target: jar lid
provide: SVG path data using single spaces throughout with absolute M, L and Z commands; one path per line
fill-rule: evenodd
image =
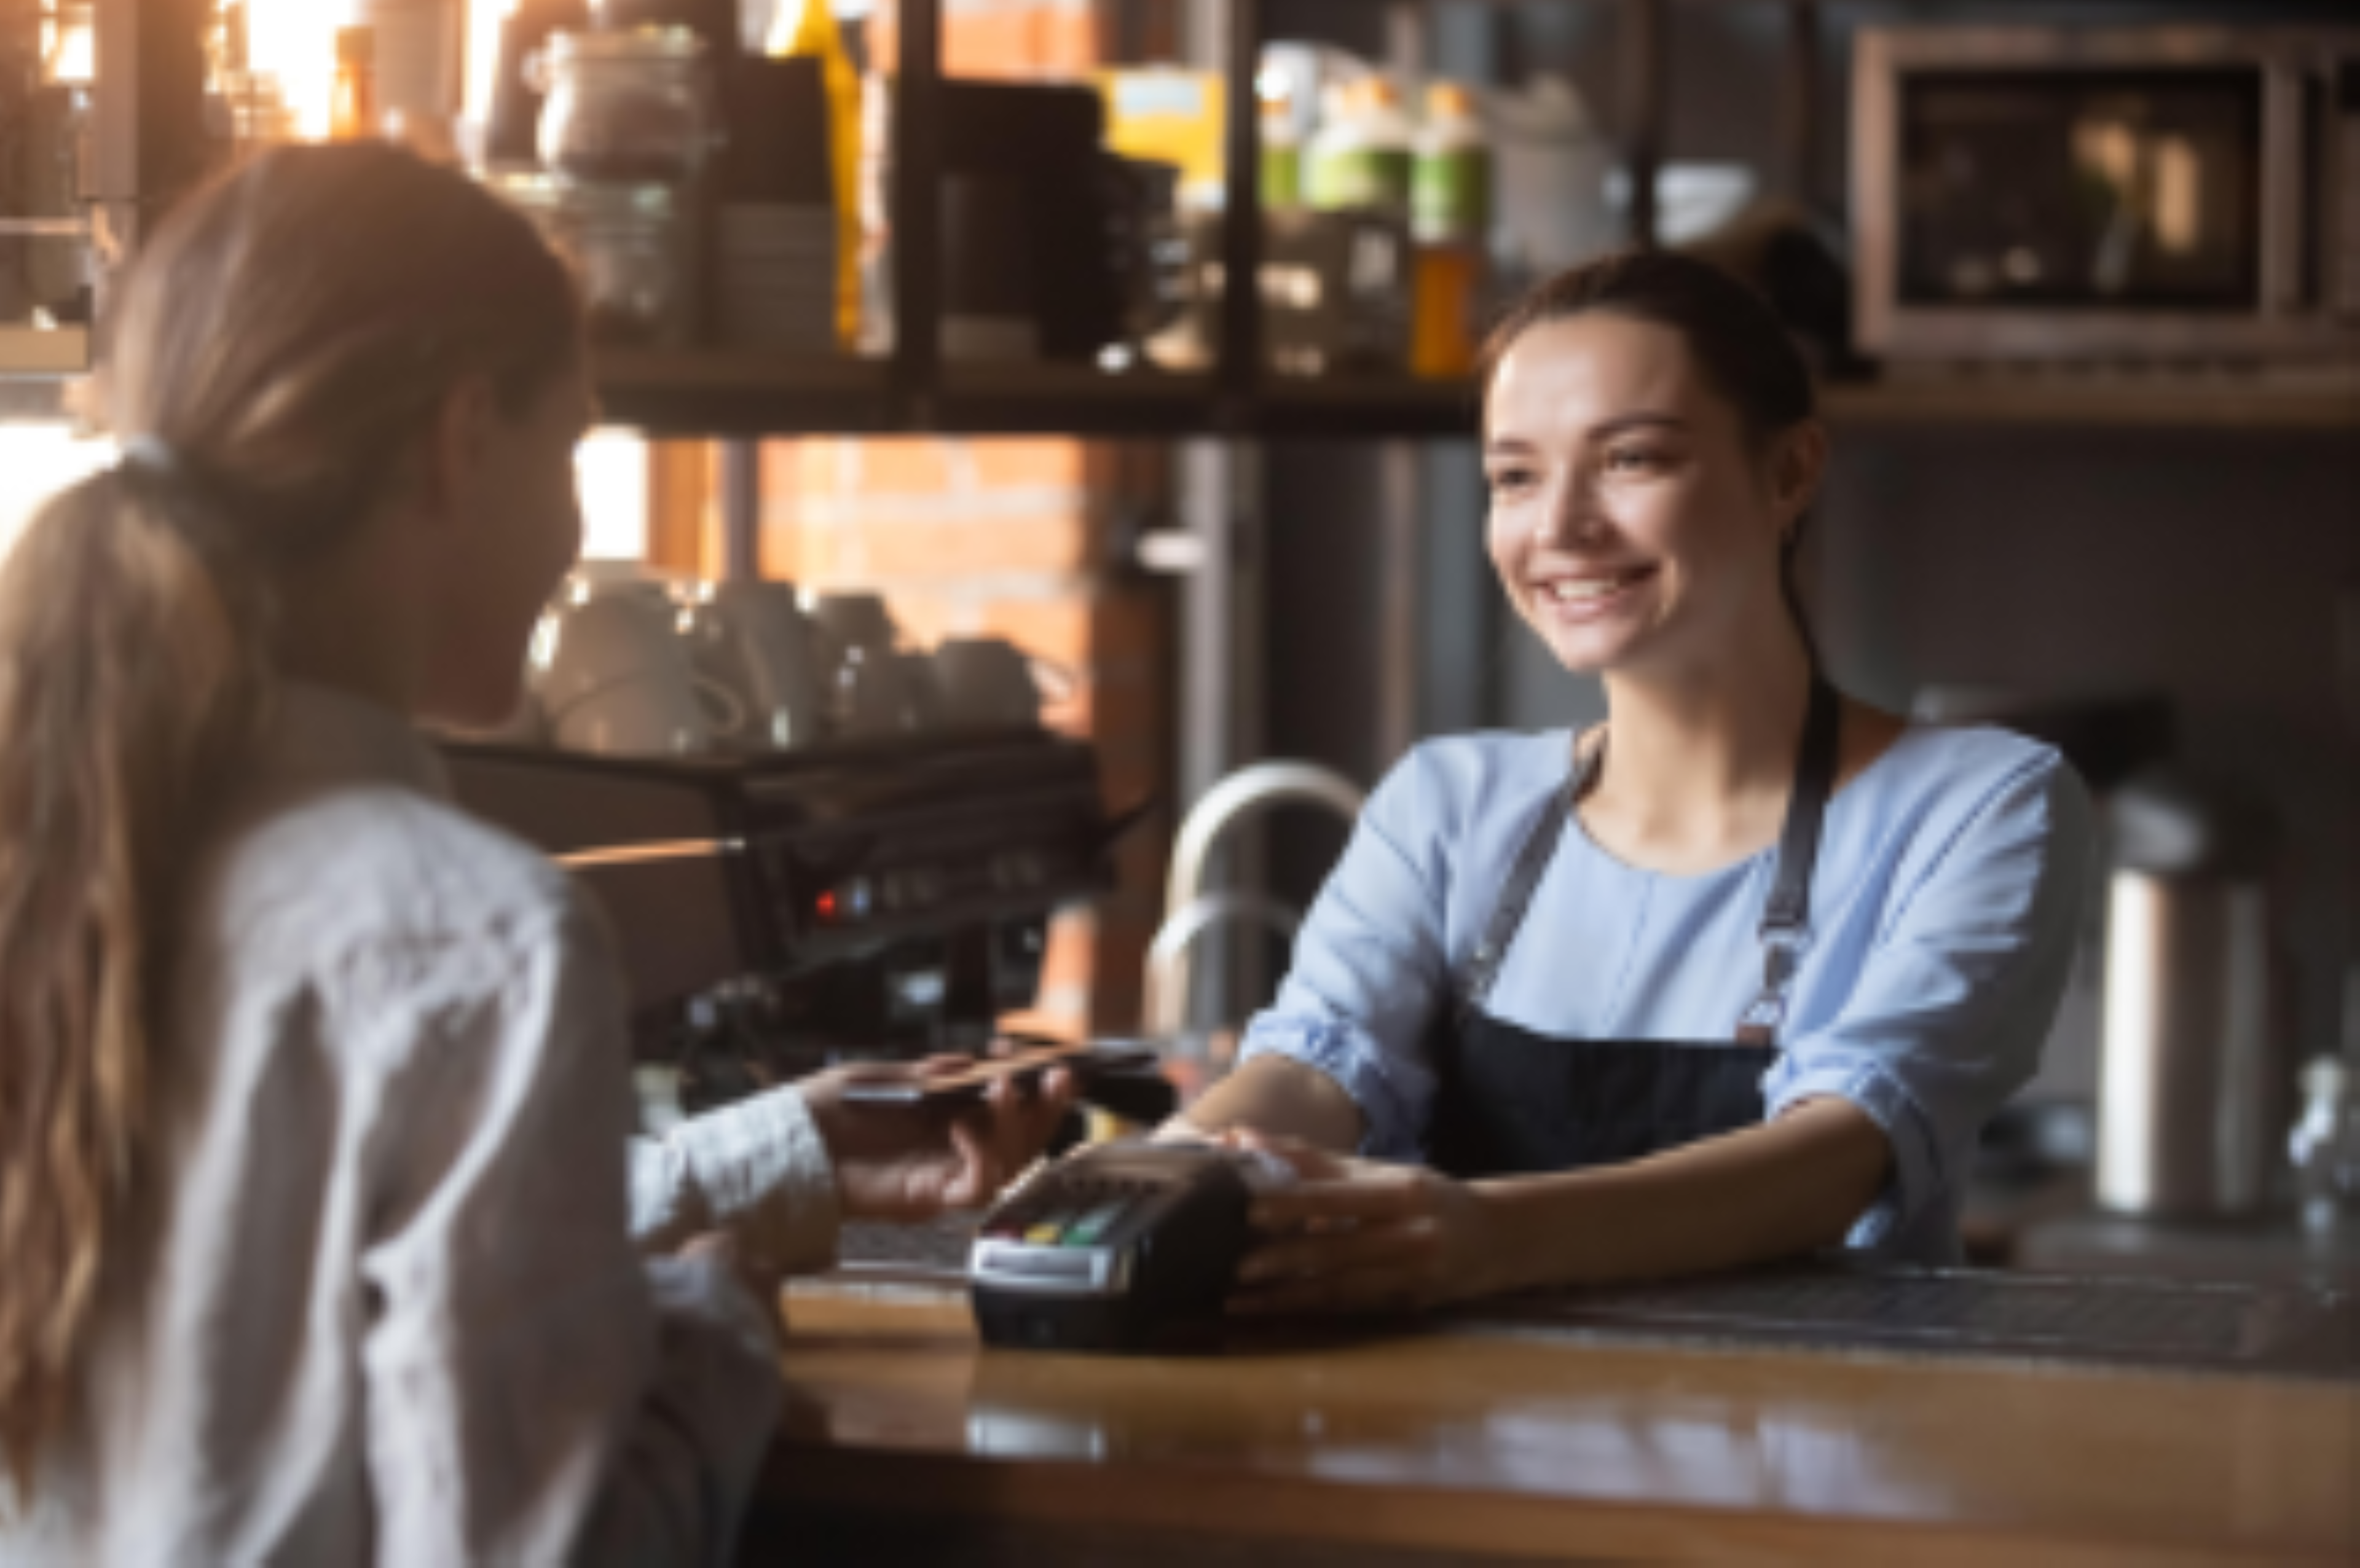
M 659 184 L 609 185 L 596 183 L 565 181 L 560 206 L 564 212 L 586 223 L 628 226 L 668 224 L 678 215 L 681 204 L 673 188 Z
M 680 212 L 680 198 L 672 188 L 660 184 L 604 184 L 576 181 L 543 172 L 501 172 L 483 177 L 486 189 L 530 216 L 566 218 L 594 223 L 662 223 L 672 221 Z
M 552 63 L 618 63 L 687 64 L 701 60 L 705 52 L 705 41 L 693 29 L 682 27 L 650 27 L 610 31 L 561 31 L 551 34 L 547 45 Z
M 563 205 L 567 187 L 556 177 L 539 171 L 490 169 L 478 175 L 480 184 L 509 205 L 530 212 L 555 210 Z
M 2160 765 L 2138 771 L 2115 790 L 2112 802 L 2113 858 L 2116 868 L 2160 877 L 2250 878 L 2267 873 L 2278 844 L 2278 824 L 2269 806 L 2249 789 Z

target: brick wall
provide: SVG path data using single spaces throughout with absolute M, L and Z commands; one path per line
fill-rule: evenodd
M 1125 569 L 1123 546 L 1143 509 L 1162 506 L 1170 486 L 1165 450 L 1158 446 L 1048 439 L 811 439 L 767 443 L 762 455 L 760 571 L 810 591 L 860 589 L 883 593 L 905 632 L 923 644 L 962 634 L 1004 637 L 1068 677 L 1045 715 L 1051 726 L 1094 743 L 1109 808 L 1119 811 L 1170 792 L 1173 700 L 1169 591 Z M 1054 925 L 1038 1009 L 1023 1023 L 1059 1033 L 1124 1030 L 1136 1027 L 1142 960 L 1159 914 L 1173 816 L 1163 809 L 1118 847 L 1118 890 L 1093 909 L 1065 912 Z M 1104 59 L 1098 0 L 947 0 L 944 60 L 950 74 L 1023 79 L 1078 74 Z M 869 20 L 869 58 L 890 68 L 897 47 L 892 0 L 883 0 Z M 709 506 L 695 552 L 708 563 L 719 558 Z
M 901 437 L 889 440 L 813 439 L 768 444 L 763 452 L 761 572 L 813 591 L 859 588 L 885 593 L 901 627 L 921 643 L 969 635 L 1005 637 L 1053 668 L 1059 691 L 1045 714 L 1051 726 L 1095 744 L 1109 806 L 1118 811 L 1169 791 L 1171 715 L 1168 592 L 1122 569 L 1120 548 L 1142 508 L 1159 504 L 1169 480 L 1160 447 L 1050 439 L 974 441 Z M 1159 913 L 1171 816 L 1162 812 L 1119 848 L 1119 890 L 1096 908 L 1062 914 L 1054 927 L 1034 1027 L 1067 1032 L 1135 1028 L 1144 951 Z
M 946 74 L 975 77 L 1022 78 L 1085 71 L 1107 59 L 1098 0 L 948 0 L 944 8 L 943 62 Z M 881 0 L 869 20 L 869 59 L 890 69 L 899 51 L 895 0 Z

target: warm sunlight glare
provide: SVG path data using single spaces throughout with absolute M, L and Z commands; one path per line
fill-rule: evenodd
M 337 29 L 353 22 L 352 5 L 332 0 L 247 0 L 249 62 L 253 70 L 269 73 L 279 83 L 299 136 L 307 140 L 323 139 L 329 131 L 335 75 Z

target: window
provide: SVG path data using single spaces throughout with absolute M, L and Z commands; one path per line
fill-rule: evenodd
M 585 439 L 577 451 L 576 468 L 585 528 L 583 557 L 594 560 L 644 560 L 650 542 L 650 461 L 649 444 L 635 435 L 614 430 L 596 430 Z
M 82 436 L 64 424 L 0 422 L 0 556 L 4 556 L 39 506 L 53 495 L 115 461 L 115 443 L 102 437 Z
M 585 527 L 585 558 L 642 560 L 649 547 L 650 464 L 648 445 L 635 435 L 615 430 L 597 430 L 583 442 L 576 457 Z M 4 554 L 42 503 L 53 494 L 115 461 L 117 448 L 104 436 L 83 436 L 63 424 L 0 422 L 0 556 Z

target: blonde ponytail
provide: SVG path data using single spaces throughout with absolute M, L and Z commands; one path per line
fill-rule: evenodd
M 332 545 L 399 483 L 402 461 L 463 378 L 484 377 L 513 409 L 574 364 L 579 317 L 563 271 L 521 219 L 463 180 L 381 146 L 283 148 L 257 158 L 180 204 L 120 289 L 104 388 L 130 460 L 58 495 L 38 514 L 0 571 L 0 1467 L 24 1489 L 75 1409 L 103 1283 L 138 1211 L 160 1072 L 157 1051 L 184 885 L 223 790 L 234 784 L 271 706 L 269 589 L 277 569 Z
M 7 1178 L 0 1187 L 0 1257 L 8 1259 L 0 1297 L 0 1456 L 21 1486 L 66 1410 L 109 1243 L 137 1187 L 149 1108 L 153 997 L 162 960 L 149 914 L 174 905 L 193 825 L 248 740 L 267 702 L 268 679 L 254 607 L 231 605 L 206 563 L 134 476 L 116 471 L 90 479 L 52 501 L 27 529 L 0 575 L 0 729 L 14 755 L 0 774 L 0 1127 Z

